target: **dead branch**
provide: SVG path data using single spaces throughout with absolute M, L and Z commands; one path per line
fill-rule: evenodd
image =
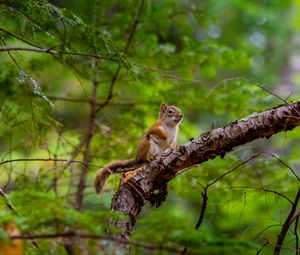
M 208 184 L 204 187 L 201 185 L 202 186 L 204 191 L 201 193 L 203 199 L 202 200 L 201 212 L 200 213 L 199 218 L 196 224 L 195 229 L 198 230 L 202 223 L 205 215 L 207 205 L 208 197 L 208 189 L 217 182 L 229 174 L 233 172 L 243 165 L 260 155 L 259 153 L 256 153 L 240 163 L 222 175 L 217 178 L 213 181 Z
M 300 255 L 299 241 L 298 230 L 299 214 L 298 215 L 295 220 L 294 233 L 296 241 L 296 246 L 295 244 L 296 251 L 296 255 Z
M 283 223 L 281 231 L 278 237 L 277 243 L 274 250 L 274 255 L 279 255 L 284 241 L 286 235 L 292 223 L 292 220 L 296 211 L 300 197 L 300 188 L 299 188 L 294 201 L 291 208 L 290 212 L 287 217 L 284 223 Z
M 203 199 L 202 202 L 201 211 L 199 217 L 199 218 L 196 224 L 195 229 L 198 230 L 201 225 L 203 221 L 206 210 L 208 198 L 207 192 L 208 188 L 208 187 L 207 185 L 204 189 L 204 190 L 201 194 Z

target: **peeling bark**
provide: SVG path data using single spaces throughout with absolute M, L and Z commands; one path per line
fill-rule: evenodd
M 125 183 L 121 183 L 119 189 L 113 198 L 112 203 L 112 210 L 120 212 L 128 215 L 129 220 L 125 222 L 117 222 L 113 224 L 123 232 L 117 236 L 126 239 L 130 239 L 132 229 L 134 227 L 136 218 L 149 197 L 153 191 L 165 185 L 184 169 L 197 165 L 219 156 L 223 157 L 235 147 L 248 143 L 256 139 L 263 138 L 268 138 L 279 132 L 291 130 L 300 124 L 300 100 L 295 102 L 279 106 L 257 113 L 256 112 L 245 118 L 231 123 L 223 127 L 212 130 L 203 134 L 189 142 L 182 145 L 173 150 L 168 151 L 155 160 L 139 168 L 135 175 Z

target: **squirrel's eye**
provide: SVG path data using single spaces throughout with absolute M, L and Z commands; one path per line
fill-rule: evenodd
M 173 109 L 169 109 L 168 112 L 169 116 L 170 115 L 174 113 L 174 110 Z

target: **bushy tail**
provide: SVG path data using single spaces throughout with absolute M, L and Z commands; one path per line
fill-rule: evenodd
M 129 160 L 124 160 L 116 161 L 104 166 L 104 167 L 97 172 L 95 178 L 94 183 L 94 187 L 97 194 L 99 194 L 101 191 L 106 181 L 110 175 L 111 174 L 115 173 L 116 170 L 121 167 L 125 167 L 135 163 L 136 161 L 136 159 L 127 159 Z
M 101 194 L 100 193 L 103 187 L 105 182 L 108 178 L 110 174 L 111 173 L 107 170 L 109 169 L 104 168 L 103 169 L 97 172 L 95 178 L 94 183 L 94 187 L 97 194 Z

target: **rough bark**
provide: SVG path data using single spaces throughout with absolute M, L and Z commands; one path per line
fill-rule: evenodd
M 279 132 L 291 130 L 300 124 L 300 100 L 295 102 L 279 106 L 257 113 L 256 112 L 245 118 L 231 123 L 223 127 L 212 130 L 203 134 L 187 143 L 184 144 L 173 150 L 168 151 L 155 160 L 141 167 L 133 177 L 125 183 L 121 184 L 112 201 L 112 210 L 127 214 L 129 220 L 125 222 L 115 222 L 114 225 L 120 229 L 121 233 L 117 236 L 126 239 L 130 239 L 131 232 L 135 224 L 136 218 L 149 197 L 153 191 L 165 185 L 184 169 L 197 165 L 219 156 L 223 157 L 226 153 L 230 152 L 233 148 L 250 142 L 256 139 L 263 138 L 268 138 Z

